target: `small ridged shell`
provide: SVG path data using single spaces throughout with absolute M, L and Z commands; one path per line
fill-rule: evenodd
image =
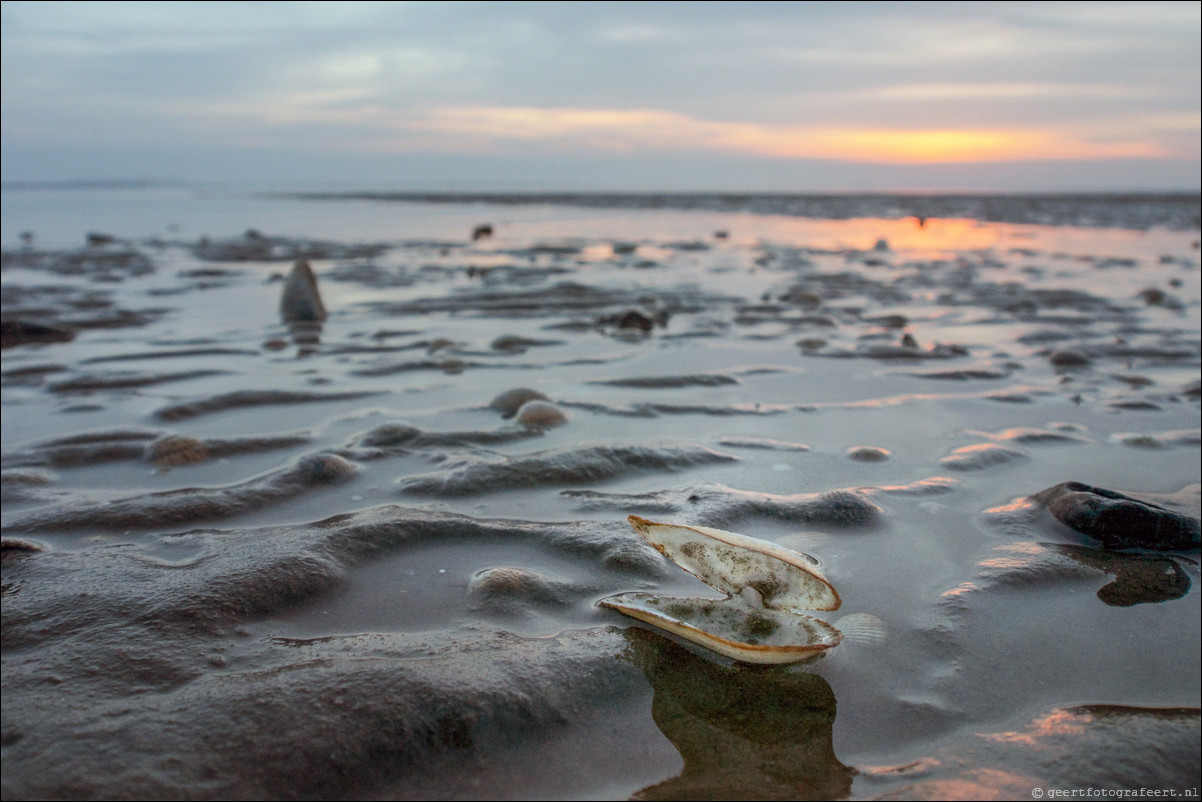
M 834 623 L 837 628 L 848 641 L 869 645 L 875 645 L 883 643 L 887 637 L 887 630 L 883 621 L 875 615 L 864 613 L 855 613 L 838 618 Z

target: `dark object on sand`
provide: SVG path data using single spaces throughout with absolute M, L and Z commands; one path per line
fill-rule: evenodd
M 6 556 L 11 553 L 34 553 L 44 551 L 44 547 L 34 542 L 22 539 L 5 537 L 0 540 L 0 552 Z
M 286 281 L 281 298 L 280 312 L 284 322 L 323 322 L 327 315 L 319 293 L 315 276 L 308 262 L 300 259 L 294 266 Z
M 623 314 L 616 321 L 617 327 L 621 329 L 636 329 L 646 332 L 650 332 L 653 326 L 653 319 L 642 312 L 637 310 L 631 310 Z
M 1170 601 L 1185 597 L 1192 585 L 1188 572 L 1175 557 L 1137 553 L 1118 553 L 1075 545 L 1062 544 L 1055 547 L 1057 551 L 1080 563 L 1113 575 L 1115 580 L 1098 590 L 1097 597 L 1106 604 L 1117 607 L 1130 607 L 1142 604 Z
M 1087 354 L 1077 349 L 1071 348 L 1063 348 L 1055 351 L 1049 356 L 1049 360 L 1052 365 L 1059 368 L 1075 368 L 1089 365 L 1092 362 Z
M 19 320 L 4 320 L 0 325 L 0 348 L 7 348 L 24 344 L 39 343 L 68 342 L 75 338 L 75 332 L 66 329 Z
M 655 325 L 667 326 L 668 312 L 661 309 L 654 312 L 649 312 L 635 307 L 622 312 L 603 316 L 597 320 L 597 325 L 604 327 L 611 327 L 621 331 L 630 332 L 640 332 L 644 334 L 649 334 Z
M 494 232 L 491 224 L 480 224 L 473 229 L 472 236 L 473 241 L 477 241 L 481 239 L 487 238 L 492 236 Z
M 1106 549 L 1145 548 L 1163 550 L 1182 550 L 1196 548 L 1202 543 L 1202 524 L 1198 517 L 1174 511 L 1154 503 L 1078 482 L 1065 482 L 1033 495 L 1033 500 L 1044 504 L 1056 519 L 1075 530 L 1102 542 Z
M 88 247 L 101 247 L 107 245 L 112 244 L 117 240 L 114 236 L 107 234 L 96 232 L 90 232 L 86 234 L 86 242 Z

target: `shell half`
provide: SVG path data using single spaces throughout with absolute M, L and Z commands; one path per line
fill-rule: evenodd
M 662 597 L 647 593 L 623 593 L 603 599 L 598 603 L 675 634 L 733 659 L 754 663 L 787 663 L 809 659 L 840 643 L 841 633 L 828 623 L 801 613 L 805 610 L 837 610 L 842 602 L 836 590 L 802 555 L 769 542 L 731 532 L 706 527 L 656 523 L 631 514 L 627 520 L 653 547 L 713 588 L 727 595 L 722 599 Z
M 652 594 L 634 592 L 619 594 L 601 600 L 600 604 L 665 630 L 731 658 L 750 663 L 775 664 L 797 662 L 812 658 L 841 642 L 842 634 L 828 623 L 810 616 L 764 608 L 756 609 L 742 603 L 738 597 L 722 599 L 660 597 Z
M 715 528 L 657 523 L 631 514 L 627 521 L 657 550 L 708 585 L 731 596 L 739 596 L 747 588 L 753 588 L 761 595 L 764 607 L 797 611 L 814 610 L 837 610 L 841 605 L 839 594 L 826 578 L 801 555 L 771 542 Z

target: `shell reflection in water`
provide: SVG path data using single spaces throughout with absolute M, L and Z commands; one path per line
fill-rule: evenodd
M 656 523 L 631 514 L 627 520 L 653 547 L 713 588 L 725 594 L 723 599 L 661 597 L 646 593 L 622 593 L 602 599 L 599 603 L 732 658 L 744 662 L 770 664 L 796 662 L 816 657 L 840 642 L 842 634 L 828 623 L 803 613 L 807 610 L 837 610 L 842 602 L 836 590 L 802 555 L 769 542 L 714 528 Z
M 637 791 L 630 797 L 635 800 L 742 799 L 822 800 L 848 798 L 856 770 L 842 763 L 834 750 L 833 733 L 837 703 L 831 684 L 817 674 L 795 670 L 767 670 L 742 664 L 724 665 L 711 661 L 660 634 L 639 628 L 626 630 L 632 661 L 642 669 L 654 691 L 651 714 L 657 727 L 679 752 L 684 764 L 678 775 Z

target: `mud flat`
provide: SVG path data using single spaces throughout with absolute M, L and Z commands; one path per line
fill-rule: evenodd
M 355 198 L 87 197 L 46 218 L 45 197 L 6 189 L 3 267 L 2 650 L 4 798 L 1030 798 L 1033 789 L 1196 789 L 1200 768 L 1199 428 L 1202 351 L 1197 199 L 1068 199 L 1036 206 L 1005 199 L 946 199 L 928 209 L 854 198 L 786 208 L 779 199 Z M 843 597 L 840 611 L 817 614 L 844 634 L 822 659 L 792 666 L 742 666 L 597 605 L 623 591 L 675 596 L 713 592 L 658 554 L 626 524 L 627 514 L 745 533 L 805 553 Z

